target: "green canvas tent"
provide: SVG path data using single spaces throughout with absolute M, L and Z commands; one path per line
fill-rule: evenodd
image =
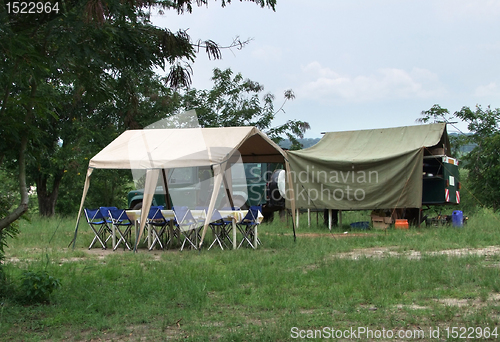
M 296 208 L 311 209 L 329 209 L 348 210 L 406 208 L 422 208 L 422 190 L 423 178 L 422 174 L 424 150 L 439 148 L 443 155 L 449 153 L 450 147 L 445 123 L 390 128 L 326 133 L 316 145 L 306 149 L 288 152 L 288 158 L 295 197 Z

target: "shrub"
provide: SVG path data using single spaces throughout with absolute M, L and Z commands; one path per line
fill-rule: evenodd
M 9 236 L 11 238 L 18 234 L 17 226 L 13 225 L 12 225 L 0 231 L 0 298 L 9 293 L 8 286 L 7 278 L 4 271 L 3 267 L 4 255 L 4 248 L 7 247 L 6 241 Z
M 59 279 L 55 278 L 51 276 L 45 271 L 41 271 L 37 272 L 33 271 L 27 271 L 23 273 L 22 280 L 20 297 L 21 301 L 32 304 L 33 303 L 39 303 L 48 302 L 50 296 L 53 291 L 61 286 Z
M 0 217 L 4 217 L 8 215 L 14 203 L 18 202 L 19 196 L 16 186 L 15 178 L 14 174 L 5 170 L 0 167 Z M 4 258 L 4 248 L 7 247 L 7 238 L 11 238 L 18 234 L 18 224 L 17 221 L 0 231 L 0 295 L 2 290 L 2 277 L 4 276 L 2 266 Z

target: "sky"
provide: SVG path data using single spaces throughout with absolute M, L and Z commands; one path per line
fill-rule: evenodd
M 220 1 L 210 1 L 208 7 L 195 7 L 192 14 L 179 15 L 172 11 L 153 16 L 153 24 L 173 30 L 187 29 L 193 41 L 210 39 L 222 45 L 229 45 L 236 36 L 243 40 L 251 38 L 251 42 L 242 49 L 222 50 L 222 60 L 209 60 L 204 51 L 200 51 L 193 66 L 192 87 L 199 89 L 211 89 L 213 84 L 210 79 L 214 68 L 229 69 L 263 85 L 266 92 L 276 95 L 275 109 L 279 108 L 284 100 L 283 92 L 291 88 L 297 98 L 285 104 L 284 111 L 277 114 L 272 125 L 279 125 L 290 119 L 306 121 L 312 126 L 305 138 L 321 138 L 321 132 L 354 130 L 414 125 L 421 112 L 429 109 L 436 103 L 454 113 L 464 106 L 500 108 L 500 0 L 277 0 L 276 12 L 251 2 L 234 1 L 223 9 Z M 467 132 L 465 123 L 458 123 L 456 128 Z M 448 127 L 449 132 L 457 131 L 454 127 Z

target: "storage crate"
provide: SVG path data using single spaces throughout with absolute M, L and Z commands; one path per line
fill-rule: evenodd
M 375 215 L 371 215 L 372 225 L 374 228 L 379 229 L 387 229 L 390 225 L 392 222 L 392 218 L 390 217 L 379 216 Z

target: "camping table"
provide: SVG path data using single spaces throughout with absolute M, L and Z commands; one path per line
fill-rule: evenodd
M 219 210 L 219 212 L 224 219 L 231 219 L 232 223 L 233 237 L 233 249 L 237 249 L 236 236 L 236 223 L 241 221 L 245 217 L 249 210 Z M 135 222 L 135 230 L 136 238 L 137 240 L 139 227 L 140 222 L 141 210 L 126 210 L 127 215 L 131 220 Z M 198 220 L 203 223 L 207 213 L 203 210 L 191 210 L 192 215 Z M 163 216 L 167 219 L 174 219 L 174 214 L 173 210 L 161 210 Z M 151 234 L 151 230 L 149 226 L 147 231 L 148 245 L 148 249 L 152 243 Z M 257 246 L 257 242 L 258 236 L 257 227 L 255 227 L 255 233 L 254 238 L 255 242 L 255 246 Z M 263 215 L 259 212 L 258 218 L 259 224 L 263 219 Z
M 237 249 L 236 236 L 237 230 L 236 223 L 242 221 L 247 214 L 249 210 L 219 210 L 219 212 L 223 218 L 227 218 L 231 219 L 232 223 L 233 239 L 233 249 Z M 254 246 L 257 246 L 258 236 L 257 226 L 255 227 L 254 242 Z M 263 220 L 263 216 L 259 210 L 258 218 L 257 219 L 260 224 Z
M 135 227 L 136 241 L 139 233 L 141 210 L 127 210 L 126 212 L 128 217 L 135 222 Z M 162 215 L 164 216 L 166 220 L 174 220 L 175 216 L 173 210 L 161 210 Z M 191 210 L 192 215 L 198 220 L 205 217 L 204 210 Z M 151 227 L 147 226 L 147 232 L 148 250 L 151 246 L 152 242 L 151 231 Z

